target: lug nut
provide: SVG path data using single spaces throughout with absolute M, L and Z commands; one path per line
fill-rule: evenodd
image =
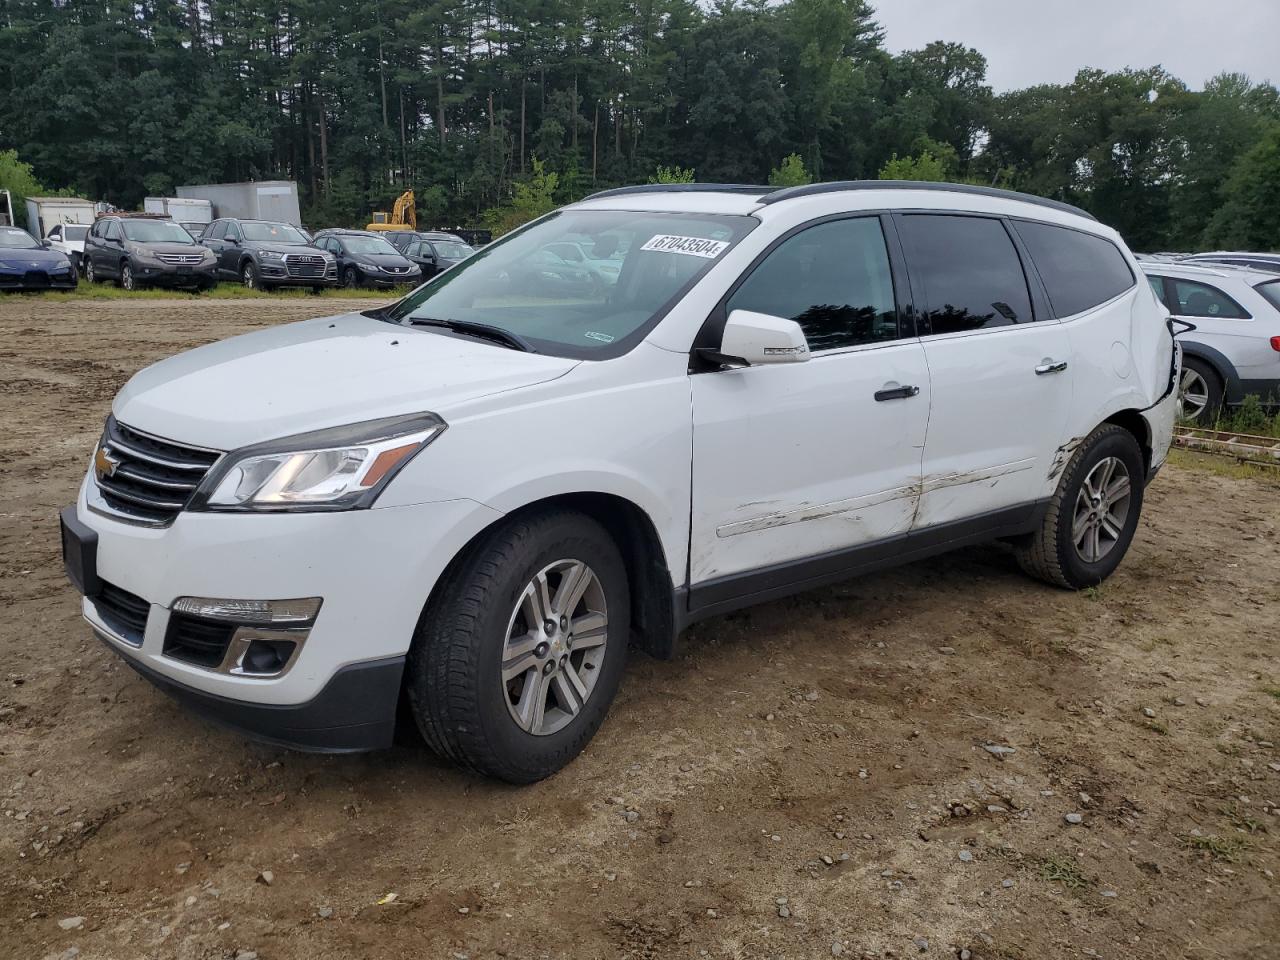
M 554 633 L 557 627 L 556 621 L 549 619 L 544 622 L 544 631 L 548 633 Z
M 567 616 L 562 615 L 560 618 L 560 622 L 559 624 L 561 629 L 566 629 L 568 626 L 568 620 Z
M 549 649 L 549 645 L 545 642 L 540 642 L 535 648 L 534 652 L 536 657 L 541 658 L 545 657 Z
M 556 664 L 554 660 L 548 660 L 544 665 L 543 671 L 544 675 L 550 675 L 555 670 Z

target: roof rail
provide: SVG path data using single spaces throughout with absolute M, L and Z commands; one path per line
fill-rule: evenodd
M 827 193 L 860 190 L 921 190 L 960 193 L 1020 201 L 1066 212 L 1094 220 L 1094 216 L 1081 208 L 1059 201 L 1020 192 L 976 185 L 919 181 L 885 180 L 861 180 L 818 183 L 775 190 L 762 197 L 760 202 L 767 205 L 800 197 Z
M 741 194 L 769 194 L 772 188 L 759 185 L 712 183 L 671 183 L 669 184 L 652 184 L 627 186 L 609 189 L 592 194 L 584 198 L 586 200 L 635 194 L 652 193 L 711 192 Z

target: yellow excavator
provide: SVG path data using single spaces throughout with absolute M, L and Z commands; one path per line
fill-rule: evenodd
M 383 211 L 373 212 L 373 221 L 367 225 L 366 229 L 372 231 L 385 231 L 416 230 L 417 224 L 415 201 L 415 196 L 413 190 L 408 190 L 398 197 L 390 215 Z

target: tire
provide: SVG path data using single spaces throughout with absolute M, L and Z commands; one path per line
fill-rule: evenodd
M 630 626 L 626 569 L 617 547 L 599 523 L 574 511 L 556 510 L 507 521 L 461 555 L 441 579 L 419 623 L 406 665 L 406 689 L 410 707 L 426 743 L 439 755 L 484 774 L 515 784 L 534 783 L 562 769 L 585 747 L 601 725 L 617 691 L 624 669 Z M 552 631 L 529 627 L 528 611 L 542 609 L 523 597 L 540 574 L 545 574 L 551 612 L 544 624 L 564 624 L 555 605 L 558 589 L 573 568 L 556 567 L 565 562 L 581 564 L 595 577 L 569 615 L 569 630 Z M 593 683 L 572 714 L 559 705 L 561 684 L 570 690 L 571 673 L 560 668 L 566 657 L 578 681 Z M 543 727 L 535 732 L 517 718 L 527 698 L 548 687 L 553 695 L 541 698 L 546 711 L 528 710 Z M 578 637 L 604 637 L 599 646 L 574 648 L 573 622 L 579 623 Z M 517 667 L 530 660 L 530 669 L 504 680 L 503 657 Z M 515 655 L 507 643 L 514 634 L 520 643 L 538 645 Z M 604 623 L 588 630 L 585 618 L 605 613 Z M 598 651 L 599 659 L 589 668 L 586 660 Z
M 345 288 L 353 288 L 359 285 L 359 271 L 353 266 L 347 266 L 342 273 L 342 286 Z
M 264 289 L 260 282 L 260 279 L 256 265 L 252 260 L 247 260 L 241 265 L 240 276 L 241 282 L 246 289 L 253 290 L 260 290 Z
M 119 285 L 127 291 L 136 291 L 139 287 L 134 277 L 132 265 L 128 260 L 123 260 L 120 266 Z
M 1145 461 L 1137 440 L 1126 428 L 1106 423 L 1093 432 L 1073 453 L 1037 531 L 1013 544 L 1020 565 L 1028 574 L 1060 587 L 1077 590 L 1099 584 L 1116 570 L 1129 548 L 1141 514 L 1145 481 Z M 1085 533 L 1082 546 L 1075 535 L 1081 528 L 1081 514 L 1101 507 L 1089 492 L 1103 487 L 1107 462 L 1116 464 L 1103 492 L 1117 492 L 1121 466 L 1129 479 L 1122 521 L 1114 509 L 1108 512 L 1108 521 L 1084 521 Z M 1091 541 L 1088 527 L 1097 531 L 1098 541 Z
M 1218 419 L 1223 405 L 1224 393 L 1223 379 L 1214 367 L 1199 357 L 1184 357 L 1178 388 L 1179 417 L 1183 422 L 1204 426 L 1212 426 Z
M 96 283 L 98 280 L 93 266 L 93 262 L 91 258 L 85 256 L 84 261 L 84 276 L 87 283 L 92 284 Z

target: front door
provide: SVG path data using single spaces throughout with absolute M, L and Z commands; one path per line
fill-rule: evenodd
M 921 342 L 901 327 L 882 219 L 873 215 L 826 221 L 800 229 L 773 248 L 726 299 L 721 317 L 738 308 L 794 319 L 806 333 L 812 356 L 808 362 L 721 370 L 692 375 L 694 431 L 692 535 L 690 565 L 691 608 L 706 607 L 731 598 L 763 593 L 785 582 L 801 584 L 832 565 L 845 564 L 855 547 L 902 537 L 911 527 L 930 403 L 929 375 Z
M 1053 488 L 1053 474 L 1066 459 L 1062 445 L 1072 398 L 1073 372 L 1067 330 L 1050 315 L 1044 296 L 1033 293 L 1016 243 L 1001 218 L 937 214 L 902 214 L 897 219 L 917 301 L 921 308 L 921 338 L 930 373 L 933 396 L 924 456 L 921 501 L 914 525 L 919 529 L 963 522 L 1017 522 L 1005 513 L 1030 506 Z

